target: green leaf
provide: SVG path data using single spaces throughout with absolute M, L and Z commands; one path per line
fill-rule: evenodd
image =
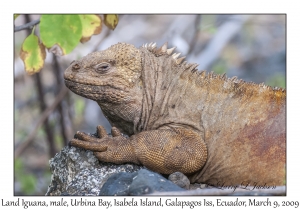
M 108 15 L 104 15 L 104 24 L 109 28 L 112 30 L 114 30 L 116 27 L 118 23 L 118 15 L 112 14 Z
M 42 15 L 40 21 L 40 36 L 43 43 L 46 47 L 51 49 L 49 51 L 57 55 L 62 55 L 70 53 L 78 44 L 82 36 L 82 29 L 81 20 L 79 15 Z
M 39 38 L 35 35 L 31 33 L 24 41 L 21 49 L 20 56 L 24 63 L 26 72 L 29 74 L 33 74 L 39 72 L 44 65 L 44 61 L 46 56 L 45 47 L 39 42 Z
M 82 27 L 82 37 L 80 40 L 81 43 L 87 42 L 92 37 L 90 36 L 98 34 L 101 32 L 102 26 L 102 21 L 100 16 L 98 15 L 79 15 L 81 19 Z

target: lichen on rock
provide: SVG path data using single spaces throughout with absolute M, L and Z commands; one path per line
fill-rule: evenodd
M 50 169 L 51 173 L 52 173 L 50 185 L 49 186 L 46 195 L 56 196 L 61 195 L 81 195 L 92 196 L 99 195 L 101 188 L 108 178 L 114 174 L 121 172 L 126 172 L 131 173 L 139 170 L 144 167 L 131 164 L 115 165 L 115 164 L 99 162 L 99 161 L 93 154 L 93 152 L 86 150 L 78 148 L 66 146 L 49 161 Z

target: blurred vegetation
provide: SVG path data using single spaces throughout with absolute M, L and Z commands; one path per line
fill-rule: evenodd
M 92 35 L 89 41 L 83 44 L 79 41 L 69 54 L 62 56 L 52 54 L 54 48 L 47 50 L 42 71 L 30 76 L 24 70 L 24 65 L 19 55 L 24 41 L 32 32 L 32 27 L 15 33 L 14 96 L 14 125 L 15 133 L 14 137 L 16 151 L 23 146 L 23 150 L 17 157 L 15 152 L 14 172 L 15 176 L 15 195 L 44 195 L 50 180 L 48 161 L 72 138 L 77 130 L 94 133 L 97 125 L 103 125 L 110 130 L 110 126 L 96 103 L 76 95 L 69 91 L 64 92 L 63 73 L 71 61 L 82 57 L 91 52 L 104 49 L 118 42 L 125 42 L 133 44 L 138 47 L 145 43 L 157 42 L 157 47 L 168 41 L 169 46 L 177 46 L 176 50 L 187 56 L 186 61 L 200 64 L 199 69 L 204 69 L 221 74 L 226 73 L 229 77 L 236 76 L 244 80 L 259 83 L 263 82 L 271 86 L 286 87 L 286 15 L 211 15 L 119 15 L 117 22 L 109 17 L 101 16 L 109 26 L 101 28 L 101 33 Z M 40 19 L 41 15 L 19 15 L 18 17 L 14 16 L 16 27 Z M 49 114 L 39 127 L 37 126 L 46 110 L 50 108 L 61 97 L 57 106 L 50 110 Z M 34 32 L 35 36 L 40 37 L 40 27 L 37 23 Z M 29 144 L 25 144 L 35 128 L 37 132 L 31 139 Z M 226 29 L 234 25 L 238 25 L 236 30 Z M 109 29 L 118 24 L 113 32 Z
M 278 73 L 274 75 L 267 79 L 266 82 L 267 85 L 275 87 L 279 87 L 286 88 L 286 80 L 285 75 L 283 75 Z
M 37 182 L 37 180 L 34 174 L 26 172 L 26 170 L 24 167 L 24 165 L 21 159 L 17 158 L 14 163 L 15 176 L 20 182 L 21 186 L 21 190 L 25 195 L 29 195 L 33 193 L 35 191 L 35 187 Z

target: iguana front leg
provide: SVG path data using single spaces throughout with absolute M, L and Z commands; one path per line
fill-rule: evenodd
M 137 164 L 141 164 L 154 171 L 164 174 L 170 174 L 179 171 L 183 173 L 191 173 L 199 170 L 205 164 L 207 157 L 207 149 L 203 140 L 199 134 L 189 129 L 181 128 L 167 128 L 149 131 L 144 131 L 134 135 L 129 138 L 123 137 L 117 128 L 112 128 L 112 137 L 108 136 L 105 130 L 102 126 L 98 126 L 97 130 L 99 138 L 93 137 L 81 132 L 77 132 L 76 137 L 82 140 L 74 139 L 70 141 L 70 145 L 94 151 L 95 156 L 101 161 L 119 164 L 130 162 Z

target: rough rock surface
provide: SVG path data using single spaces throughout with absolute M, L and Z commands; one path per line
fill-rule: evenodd
M 169 180 L 180 187 L 188 190 L 190 187 L 190 183 L 189 179 L 182 173 L 180 172 L 176 172 L 171 174 L 170 174 L 168 178 Z
M 112 175 L 103 186 L 100 192 L 100 195 L 118 195 L 122 196 L 129 195 L 129 188 L 132 183 L 134 177 L 137 176 L 137 172 L 129 173 L 124 172 L 120 172 L 120 173 Z
M 46 195 L 81 195 L 79 196 L 88 195 L 99 195 L 100 190 L 103 185 L 111 175 L 116 174 L 120 172 L 126 172 L 131 173 L 136 171 L 144 167 L 132 164 L 116 165 L 115 164 L 99 162 L 99 160 L 94 156 L 92 152 L 86 150 L 73 147 L 66 146 L 49 161 L 50 169 L 52 173 L 51 181 L 47 191 Z

